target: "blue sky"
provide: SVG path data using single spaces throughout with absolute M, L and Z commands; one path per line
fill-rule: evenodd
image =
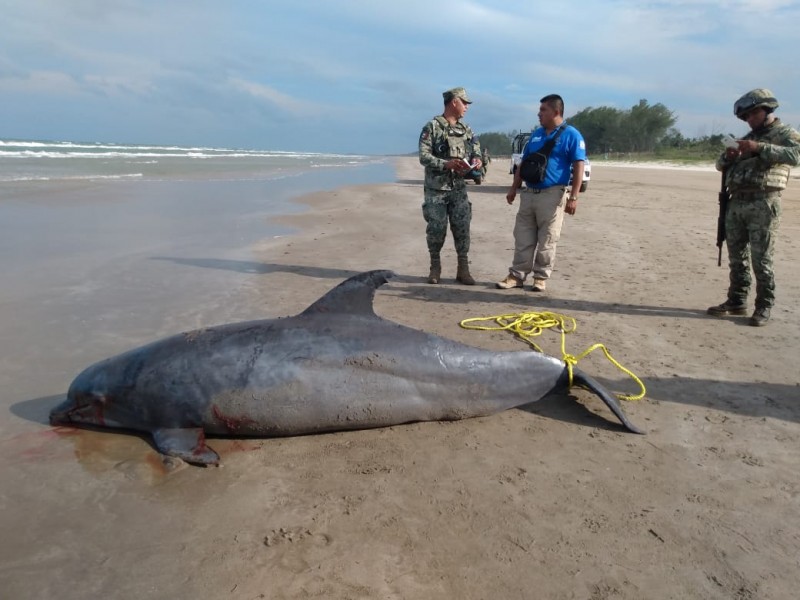
M 587 107 L 610 106 L 626 110 L 642 99 L 663 103 L 678 116 L 678 128 L 688 137 L 747 130 L 731 114 L 736 97 L 754 87 L 770 87 L 781 103 L 778 115 L 796 128 L 800 123 L 800 61 L 797 50 L 800 2 L 777 0 L 708 1 L 586 0 L 579 2 L 412 0 L 291 0 L 0 0 L 2 27 L 0 45 L 0 138 L 171 144 L 279 150 L 377 154 L 414 152 L 422 124 L 442 109 L 442 90 L 464 85 L 474 101 L 466 119 L 476 132 L 526 130 L 535 125 L 539 97 L 554 92 L 564 96 L 567 116 Z

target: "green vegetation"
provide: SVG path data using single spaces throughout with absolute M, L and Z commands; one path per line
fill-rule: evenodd
M 489 150 L 491 156 L 509 156 L 511 153 L 511 145 L 513 138 L 520 132 L 515 131 L 507 133 L 500 133 L 492 132 L 479 134 L 480 146 Z
M 685 138 L 674 126 L 677 120 L 673 112 L 661 103 L 652 105 L 643 99 L 629 110 L 621 110 L 610 107 L 587 108 L 567 118 L 568 122 L 580 130 L 587 144 L 587 152 L 591 157 L 624 160 L 667 160 L 677 162 L 707 162 L 716 160 L 723 148 L 722 140 L 723 134 L 719 134 L 697 138 Z M 479 135 L 482 146 L 488 148 L 493 156 L 510 155 L 512 141 L 518 131 L 505 133 L 489 132 Z
M 482 133 L 478 135 L 482 148 L 488 149 L 492 157 L 507 156 L 511 155 L 511 147 L 512 141 L 519 131 L 515 130 L 510 132 L 504 133 L 492 132 Z

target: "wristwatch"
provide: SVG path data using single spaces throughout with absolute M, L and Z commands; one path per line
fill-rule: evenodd
M 568 201 L 577 201 L 578 197 L 576 196 L 569 196 L 568 199 Z

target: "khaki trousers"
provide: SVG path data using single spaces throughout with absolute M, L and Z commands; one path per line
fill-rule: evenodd
M 549 279 L 553 268 L 556 254 L 556 248 L 562 228 L 566 195 L 564 186 L 553 186 L 536 193 L 532 190 L 523 190 L 520 196 L 519 205 L 514 228 L 515 251 L 510 273 L 524 280 L 532 270 L 535 279 Z

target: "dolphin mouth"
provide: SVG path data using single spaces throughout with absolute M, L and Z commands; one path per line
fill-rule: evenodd
M 66 413 L 61 413 L 51 412 L 49 416 L 49 422 L 51 426 L 67 425 L 72 423 Z
M 68 398 L 50 411 L 49 418 L 50 424 L 54 426 L 61 425 L 67 425 L 72 423 L 70 416 L 72 410 L 76 409 L 74 401 Z
M 55 426 L 60 425 L 70 425 L 78 423 L 101 425 L 104 424 L 104 420 L 96 408 L 90 404 L 78 404 L 74 399 L 70 398 L 51 410 L 49 417 L 50 424 Z

